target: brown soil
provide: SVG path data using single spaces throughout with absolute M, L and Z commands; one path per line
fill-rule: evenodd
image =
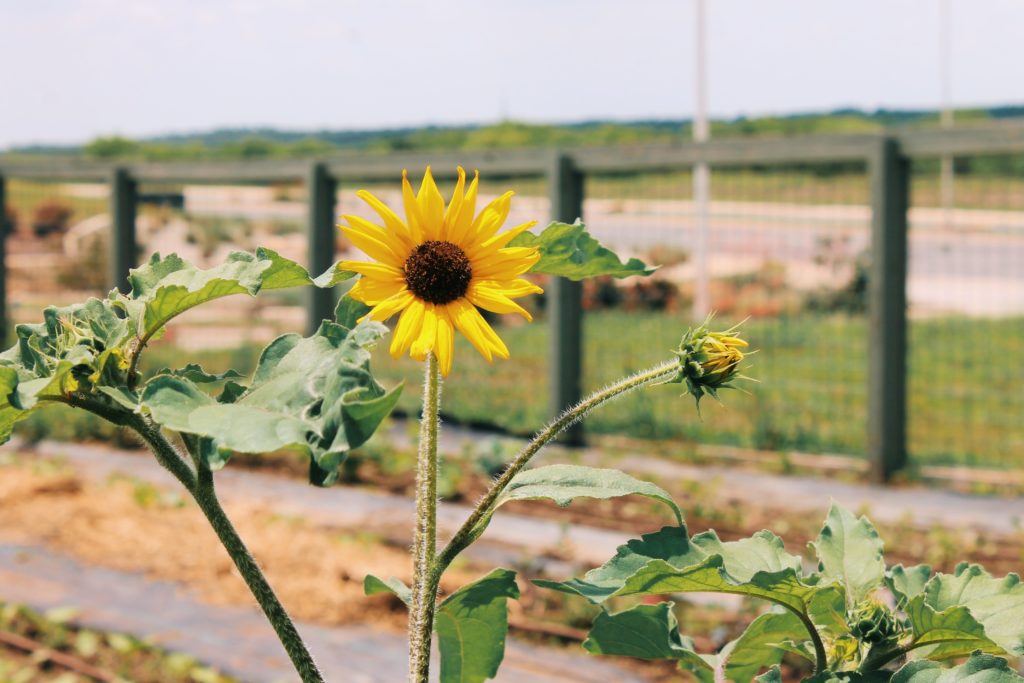
M 752 503 L 741 496 L 733 496 L 719 490 L 714 482 L 686 488 L 669 481 L 652 481 L 668 491 L 683 510 L 689 531 L 694 534 L 713 529 L 725 540 L 744 538 L 765 528 L 783 537 L 790 552 L 801 555 L 820 530 L 823 519 L 774 506 Z M 1024 562 L 1024 532 L 1004 535 L 968 529 L 923 528 L 915 525 L 876 525 L 885 544 L 888 564 L 928 564 L 938 571 L 951 571 L 962 561 L 982 564 L 992 574 L 1020 573 Z M 517 514 L 622 531 L 631 534 L 656 530 L 673 522 L 670 514 L 662 504 L 634 497 L 608 500 L 579 499 L 566 509 L 544 501 L 512 502 L 503 510 Z M 414 478 L 411 472 L 400 474 L 382 472 L 374 460 L 365 460 L 353 471 L 348 472 L 346 482 L 409 496 L 413 495 Z M 293 456 L 272 454 L 236 460 L 235 465 L 298 478 L 306 477 L 306 467 Z M 454 501 L 476 501 L 483 495 L 490 480 L 464 466 Z
M 253 598 L 201 513 L 192 503 L 144 484 L 118 478 L 100 486 L 86 483 L 64 470 L 10 463 L 0 468 L 0 540 L 9 542 L 44 543 L 89 563 L 123 570 L 142 571 L 154 578 L 184 582 L 211 604 L 255 605 Z M 226 509 L 288 610 L 297 618 L 324 624 L 371 623 L 403 630 L 405 617 L 397 602 L 364 597 L 362 585 L 366 573 L 409 581 L 410 565 L 407 553 L 358 534 L 316 528 L 302 520 L 285 518 L 253 505 L 230 505 Z M 445 576 L 447 588 L 456 587 L 474 578 L 457 571 Z

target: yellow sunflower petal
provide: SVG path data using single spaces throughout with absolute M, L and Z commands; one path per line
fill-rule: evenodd
M 340 227 L 341 232 L 358 248 L 373 259 L 400 269 L 408 254 L 403 255 L 395 251 L 395 245 L 391 244 L 384 231 L 379 229 L 372 231 L 367 227 L 373 228 L 377 226 L 365 226 L 356 221 L 360 227 L 344 226 Z M 352 223 L 351 218 L 358 218 L 345 216 Z M 399 249 L 405 249 L 400 244 Z
M 406 288 L 405 282 L 400 281 L 386 280 L 377 280 L 365 277 L 361 277 L 349 291 L 347 295 L 356 300 L 373 306 L 399 293 Z
M 515 237 L 536 225 L 538 221 L 529 221 L 496 235 L 481 243 L 471 248 L 469 254 L 471 258 L 482 256 L 492 251 L 496 251 L 507 246 Z
M 544 292 L 543 288 L 525 279 L 519 278 L 505 280 L 480 280 L 480 282 L 500 291 L 503 295 L 511 299 L 520 298 L 532 294 L 539 294 Z
M 417 195 L 416 202 L 419 208 L 419 215 L 422 221 L 421 226 L 423 240 L 444 240 L 443 229 L 445 208 L 444 201 L 434 181 L 429 165 L 426 170 Z
M 448 239 L 456 244 L 464 245 L 468 237 L 474 218 L 479 182 L 479 171 L 474 171 L 474 178 L 466 192 L 465 197 L 460 206 L 458 214 L 453 216 L 452 220 L 448 223 Z
M 490 363 L 495 355 L 506 360 L 509 356 L 508 349 L 475 307 L 467 299 L 460 299 L 448 305 L 455 326 Z
M 414 297 L 412 293 L 407 290 L 403 290 L 382 301 L 373 307 L 364 317 L 379 321 L 384 321 L 388 319 L 396 313 L 405 309 L 413 303 Z
M 447 305 L 437 307 L 438 322 L 436 342 L 434 352 L 437 357 L 442 376 L 447 377 L 451 369 L 454 352 L 454 329 Z
M 344 260 L 339 263 L 339 267 L 344 270 L 349 270 L 374 279 L 385 281 L 390 281 L 399 280 L 404 282 L 404 275 L 401 270 L 393 266 L 381 263 L 349 260 Z
M 498 289 L 490 286 L 482 282 L 474 281 L 470 285 L 466 295 L 470 302 L 479 307 L 492 312 L 501 314 L 516 313 L 522 316 L 528 321 L 532 321 L 532 315 L 520 305 L 514 302 Z
M 355 194 L 367 203 L 380 217 L 385 224 L 383 225 L 411 248 L 412 244 L 412 240 L 408 226 L 385 204 L 379 199 L 367 190 L 359 190 Z
M 494 235 L 504 223 L 508 216 L 514 192 L 510 191 L 491 201 L 480 213 L 473 222 L 470 237 L 475 244 L 485 241 Z
M 464 193 L 465 179 L 465 171 L 460 165 L 457 169 L 458 179 L 451 199 L 445 211 L 441 239 L 450 240 L 450 235 L 456 218 L 459 214 L 462 205 L 465 199 Z
M 540 258 L 540 253 L 533 247 L 507 247 L 473 261 L 472 265 L 474 277 L 482 279 L 510 280 L 528 271 Z
M 433 350 L 435 345 L 438 325 L 438 318 L 435 304 L 428 303 L 424 305 L 424 313 L 422 326 L 420 332 L 417 337 L 412 343 L 410 347 L 410 355 L 414 360 L 422 361 L 426 359 L 427 354 Z
M 422 218 L 420 215 L 420 210 L 408 179 L 408 175 L 407 170 L 403 170 L 403 201 L 407 219 L 407 224 L 414 244 L 418 244 L 424 241 L 422 226 Z
M 403 312 L 395 329 L 390 350 L 392 357 L 397 358 L 406 352 L 414 340 L 418 337 L 423 323 L 424 313 L 424 303 L 418 299 L 414 298 Z

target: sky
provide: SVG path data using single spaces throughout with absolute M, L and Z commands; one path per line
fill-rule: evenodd
M 31 143 L 77 143 L 105 134 L 140 136 L 226 127 L 271 126 L 288 129 L 351 129 L 433 124 L 486 123 L 507 118 L 547 123 L 591 119 L 690 118 L 695 104 L 695 0 L 165 0 L 0 0 L 0 148 Z M 707 0 L 709 106 L 713 115 L 726 117 L 826 110 L 838 107 L 934 108 L 940 103 L 939 0 Z M 1023 0 L 951 0 L 952 98 L 957 106 L 1024 103 L 1024 46 L 1019 37 L 1024 20 Z

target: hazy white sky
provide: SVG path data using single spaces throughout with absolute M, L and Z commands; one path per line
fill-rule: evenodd
M 360 128 L 438 123 L 489 122 L 505 116 L 530 121 L 561 121 L 593 118 L 690 117 L 694 101 L 693 0 L 179 0 L 0 0 L 0 147 L 31 142 L 75 142 L 111 132 L 134 136 L 232 126 Z M 708 0 L 710 107 L 718 115 L 785 113 L 845 106 L 934 107 L 940 96 L 938 32 L 939 0 Z M 953 0 L 953 98 L 958 105 L 1024 102 L 1024 0 Z

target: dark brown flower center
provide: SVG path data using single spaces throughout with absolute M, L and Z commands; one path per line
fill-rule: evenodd
M 404 268 L 405 279 L 409 289 L 415 296 L 424 301 L 435 304 L 445 304 L 460 298 L 466 293 L 472 277 L 472 270 L 470 261 L 463 250 L 458 246 L 447 241 L 429 240 L 417 246 L 412 252 L 405 263 Z

